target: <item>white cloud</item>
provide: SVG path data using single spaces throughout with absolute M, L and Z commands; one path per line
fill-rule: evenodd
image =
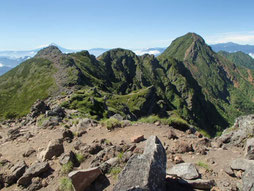
M 0 67 L 3 67 L 4 66 L 1 62 L 0 65 Z
M 233 42 L 241 44 L 254 44 L 254 31 L 245 31 L 247 32 L 233 33 L 222 33 L 206 37 L 206 41 L 210 44 L 223 43 L 229 42 Z
M 160 51 L 156 50 L 134 50 L 134 52 L 138 55 L 151 54 L 157 55 L 161 53 Z
M 254 60 L 254 53 L 249 53 L 249 54 Z

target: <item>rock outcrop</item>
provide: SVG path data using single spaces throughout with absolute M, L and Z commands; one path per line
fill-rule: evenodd
M 118 181 L 113 190 L 116 191 L 138 190 L 140 191 L 144 190 L 157 191 L 165 191 L 166 165 L 166 154 L 164 148 L 159 139 L 155 136 L 150 136 L 147 141 L 143 155 L 135 155 L 129 159 L 129 160 L 123 171 L 119 174 Z

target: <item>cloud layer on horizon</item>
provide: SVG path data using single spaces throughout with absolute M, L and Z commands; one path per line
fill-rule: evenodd
M 206 38 L 207 43 L 211 44 L 224 43 L 228 42 L 232 42 L 240 44 L 250 44 L 254 45 L 254 31 L 246 31 L 248 32 L 230 33 L 224 33 L 208 36 Z

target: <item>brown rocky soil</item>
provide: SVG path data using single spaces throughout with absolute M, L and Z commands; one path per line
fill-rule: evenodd
M 110 132 L 104 127 L 99 124 L 95 126 L 87 128 L 87 132 L 80 137 L 75 136 L 71 143 L 64 141 L 64 149 L 67 154 L 69 151 L 80 152 L 86 156 L 84 161 L 77 169 L 86 169 L 91 167 L 91 161 L 93 161 L 97 154 L 89 154 L 81 149 L 75 151 L 74 146 L 78 140 L 85 144 L 86 146 L 93 145 L 103 139 L 117 147 L 119 147 L 123 141 L 125 145 L 136 146 L 135 152 L 141 153 L 146 141 L 142 141 L 139 143 L 131 143 L 131 138 L 138 135 L 144 135 L 145 139 L 152 135 L 156 135 L 160 139 L 166 150 L 167 156 L 167 168 L 169 168 L 182 159 L 184 162 L 188 162 L 196 164 L 202 179 L 211 179 L 215 180 L 217 187 L 221 190 L 232 190 L 241 182 L 240 178 L 234 178 L 225 173 L 224 168 L 229 166 L 230 161 L 243 156 L 243 149 L 235 146 L 223 146 L 223 148 L 218 148 L 214 142 L 211 146 L 211 141 L 202 137 L 199 133 L 194 134 L 180 131 L 165 125 L 145 124 L 141 123 L 132 125 L 122 128 L 118 128 Z M 37 154 L 42 150 L 46 148 L 49 142 L 58 138 L 62 138 L 62 125 L 56 126 L 53 128 L 42 129 L 35 125 L 22 126 L 20 129 L 22 135 L 12 141 L 6 141 L 7 134 L 8 130 L 17 126 L 17 124 L 13 123 L 13 127 L 9 127 L 6 125 L 1 125 L 0 135 L 2 136 L 0 150 L 0 161 L 5 159 L 15 164 L 19 161 L 24 160 L 28 166 L 38 160 Z M 48 161 L 50 166 L 54 171 L 47 177 L 45 179 L 48 185 L 40 189 L 50 191 L 57 190 L 61 175 L 61 166 L 59 163 L 59 157 L 54 157 L 53 159 Z M 111 174 L 106 174 L 106 177 L 110 180 L 110 185 L 103 190 L 107 191 L 112 190 L 117 178 Z M 1 189 L 7 191 L 23 190 L 15 184 L 9 187 Z M 28 157 L 21 156 L 31 147 L 37 151 Z M 32 137 L 26 138 L 28 132 L 32 133 Z M 118 157 L 120 152 L 116 152 L 115 156 Z M 179 139 L 173 139 L 177 137 Z

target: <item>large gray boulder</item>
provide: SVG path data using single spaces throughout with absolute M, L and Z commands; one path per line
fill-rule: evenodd
M 251 168 L 250 168 L 247 170 L 246 171 L 243 175 L 242 179 L 243 185 L 243 189 L 241 190 L 246 191 L 254 191 L 254 166 Z
M 147 141 L 143 155 L 135 155 L 131 157 L 123 170 L 120 174 L 118 178 L 118 182 L 113 189 L 113 191 L 153 191 L 165 191 L 166 189 L 165 185 L 166 171 L 166 154 L 164 148 L 159 139 L 155 136 L 150 136 Z
M 182 164 L 178 164 L 172 167 L 172 168 L 167 171 L 167 174 L 171 175 L 175 175 L 182 178 L 186 180 L 191 180 L 199 178 L 200 175 L 196 168 L 194 164 L 190 163 L 180 163 Z
M 245 158 L 250 160 L 254 160 L 254 138 L 250 138 L 252 139 L 248 139 L 246 143 L 245 152 Z

